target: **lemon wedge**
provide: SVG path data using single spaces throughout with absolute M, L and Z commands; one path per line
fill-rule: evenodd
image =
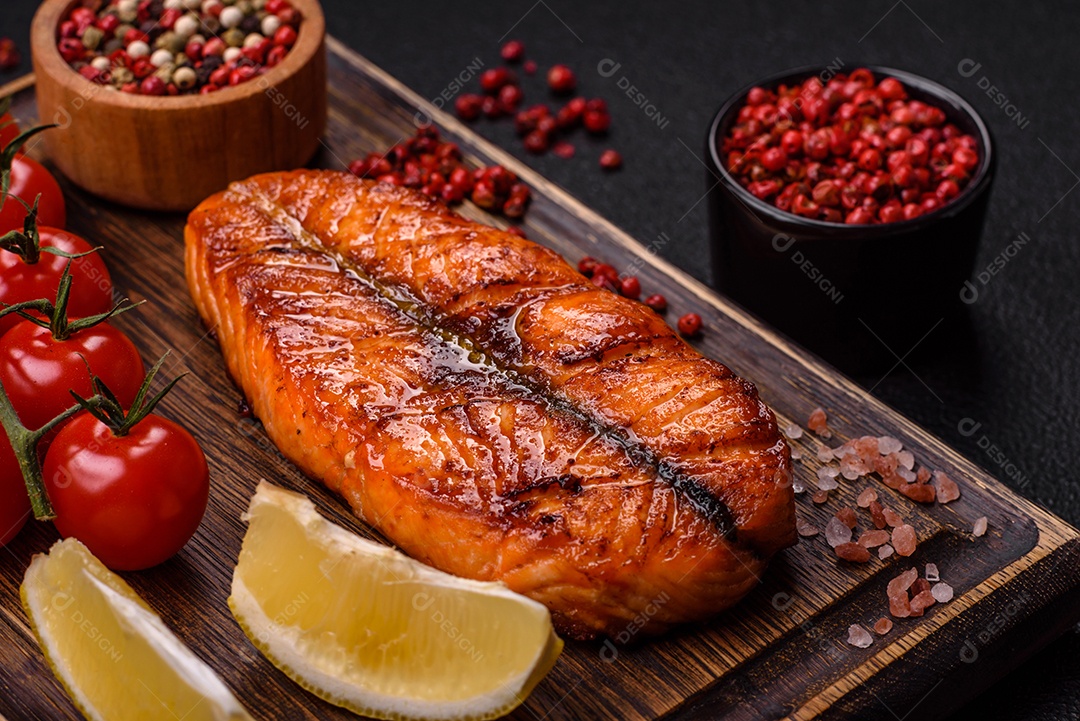
M 279 669 L 317 696 L 358 713 L 382 719 L 492 719 L 518 706 L 555 663 L 563 644 L 554 631 L 548 610 L 541 604 L 513 592 L 501 584 L 462 579 L 430 568 L 391 548 L 364 539 L 322 518 L 309 499 L 261 481 L 245 518 L 249 524 L 233 579 L 230 607 L 248 637 Z
M 250 717 L 219 677 L 174 635 L 162 621 L 128 585 L 93 556 L 85 546 L 73 538 L 56 543 L 47 554 L 33 557 L 21 588 L 22 601 L 48 663 L 82 714 L 94 721 L 158 720 L 175 717 L 191 721 L 250 721 Z

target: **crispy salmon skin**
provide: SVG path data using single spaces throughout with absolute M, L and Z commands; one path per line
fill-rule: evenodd
M 216 329 L 227 367 L 279 449 L 305 472 L 344 497 L 357 515 L 411 555 L 448 573 L 500 582 L 549 606 L 560 632 L 578 638 L 619 634 L 631 624 L 649 634 L 714 615 L 735 603 L 757 583 L 769 557 L 796 541 L 789 449 L 753 385 L 688 346 L 648 307 L 594 286 L 556 254 L 532 242 L 465 219 L 412 191 L 326 170 L 257 175 L 209 198 L 191 213 L 185 233 L 187 277 L 191 295 L 206 324 Z

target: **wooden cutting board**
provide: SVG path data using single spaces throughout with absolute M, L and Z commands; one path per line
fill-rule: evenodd
M 785 424 L 805 420 L 816 405 L 827 408 L 836 436 L 829 445 L 863 434 L 896 436 L 927 467 L 946 471 L 961 484 L 963 495 L 955 504 L 917 507 L 875 481 L 844 482 L 824 506 L 799 495 L 798 514 L 820 528 L 843 505 L 853 506 L 856 494 L 872 483 L 889 506 L 906 513 L 919 532 L 920 545 L 915 557 L 851 565 L 837 561 L 822 536 L 804 540 L 774 562 L 761 585 L 730 613 L 655 640 L 617 638 L 603 643 L 569 643 L 554 670 L 513 717 L 518 719 L 871 718 L 939 718 L 960 705 L 1080 618 L 1080 562 L 1076 529 L 1018 496 L 953 450 L 709 289 L 670 265 L 560 189 L 338 42 L 329 40 L 330 124 L 317 165 L 338 168 L 370 151 L 383 150 L 411 133 L 418 117 L 430 116 L 474 163 L 506 165 L 536 190 L 525 228 L 529 237 L 553 248 L 573 262 L 588 253 L 622 268 L 637 267 L 645 290 L 665 292 L 675 313 L 700 312 L 708 329 L 696 346 L 754 382 Z M 260 477 L 312 495 L 323 514 L 365 536 L 375 535 L 351 517 L 341 501 L 298 473 L 272 446 L 257 422 L 237 414 L 239 395 L 227 375 L 213 337 L 202 327 L 185 289 L 182 261 L 182 217 L 132 211 L 100 201 L 66 183 L 70 229 L 104 246 L 117 288 L 145 306 L 118 319 L 149 362 L 172 348 L 168 375 L 190 372 L 162 409 L 196 433 L 210 460 L 213 489 L 208 513 L 196 537 L 178 557 L 156 569 L 124 576 L 173 629 L 226 680 L 257 719 L 341 719 L 351 716 L 298 688 L 251 647 L 228 612 L 226 598 L 244 530 L 240 517 Z M 17 720 L 78 717 L 44 662 L 18 600 L 18 587 L 31 554 L 46 550 L 57 537 L 51 525 L 32 523 L 0 558 L 0 714 Z M 886 613 L 885 585 L 900 571 L 934 561 L 957 593 L 954 601 L 933 607 L 923 618 L 899 620 L 891 633 L 862 650 L 845 643 L 849 624 L 869 625 Z M 819 443 L 808 435 L 793 444 L 805 457 L 795 465 L 801 482 L 814 488 Z M 15 114 L 24 121 L 35 117 L 32 77 L 16 83 Z M 974 540 L 969 530 L 981 515 L 990 519 L 987 536 Z M 500 222 L 468 205 L 462 212 L 483 222 Z

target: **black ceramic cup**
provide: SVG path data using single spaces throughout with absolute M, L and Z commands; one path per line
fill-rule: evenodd
M 957 94 L 928 79 L 892 68 L 868 66 L 878 79 L 889 75 L 901 81 L 911 97 L 943 109 L 949 121 L 978 139 L 980 162 L 962 193 L 940 209 L 911 220 L 879 225 L 850 225 L 807 219 L 782 210 L 750 194 L 727 170 L 719 148 L 752 87 L 776 88 L 781 83 L 792 85 L 826 71 L 819 67 L 800 68 L 769 77 L 739 91 L 722 105 L 710 127 L 706 141 L 707 184 L 715 189 L 708 194 L 710 234 L 714 275 L 719 290 L 799 343 L 846 371 L 859 372 L 889 367 L 916 346 L 931 347 L 944 339 L 948 319 L 964 309 L 961 294 L 972 272 L 987 205 L 996 159 L 989 131 L 974 109 Z

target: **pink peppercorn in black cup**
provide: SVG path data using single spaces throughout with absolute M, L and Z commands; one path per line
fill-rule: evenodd
M 960 168 L 948 169 L 957 176 L 936 203 L 936 189 L 949 178 L 940 160 L 922 181 L 918 194 L 909 191 L 901 202 L 889 202 L 910 186 L 906 178 L 860 186 L 871 212 L 850 217 L 861 204 L 847 207 L 824 194 L 831 172 L 846 173 L 836 184 L 841 192 L 854 171 L 873 177 L 878 158 L 886 173 L 895 169 L 887 167 L 890 154 L 907 146 L 881 145 L 877 158 L 867 158 L 868 172 L 858 167 L 859 157 L 844 157 L 844 147 L 799 166 L 800 148 L 785 158 L 764 158 L 759 151 L 753 178 L 725 150 L 751 93 L 802 85 L 806 80 L 817 77 L 827 89 L 836 72 L 816 67 L 788 71 L 741 89 L 719 109 L 706 138 L 707 188 L 716 287 L 796 340 L 847 371 L 870 369 L 896 360 L 886 345 L 902 355 L 941 321 L 961 311 L 960 290 L 972 271 L 996 161 L 989 132 L 969 103 L 939 84 L 897 69 L 868 66 L 877 88 L 884 78 L 895 79 L 916 108 L 934 108 L 933 128 L 952 126 L 949 136 L 971 139 L 962 141 L 976 158 L 961 177 Z M 808 110 L 811 116 L 834 113 L 847 99 L 840 95 Z M 746 186 L 783 177 L 800 182 L 783 184 L 778 189 Z M 777 208 L 777 199 L 785 184 L 797 186 Z M 924 127 L 920 123 L 906 123 L 913 137 Z M 801 107 L 785 109 L 796 120 L 802 120 Z M 896 124 L 887 119 L 882 123 L 882 136 Z M 814 190 L 821 190 L 823 203 L 814 201 Z M 770 145 L 782 147 L 783 132 Z M 886 83 L 886 94 L 897 92 L 891 82 Z

